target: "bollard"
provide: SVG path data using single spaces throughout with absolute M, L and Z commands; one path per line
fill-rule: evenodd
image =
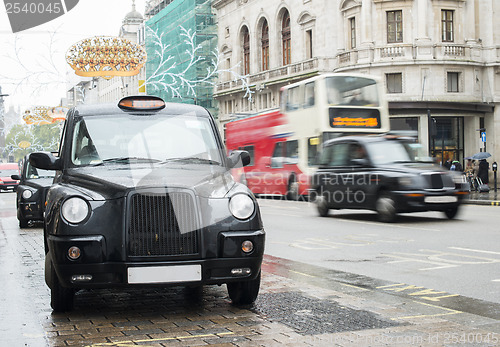
M 497 162 L 495 162 L 492 164 L 492 168 L 494 175 L 494 190 L 496 194 L 497 191 Z

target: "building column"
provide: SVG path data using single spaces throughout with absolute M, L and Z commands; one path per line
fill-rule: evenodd
M 374 54 L 373 53 L 374 46 L 372 34 L 373 33 L 373 29 L 371 24 L 373 23 L 372 14 L 372 0 L 362 0 L 362 4 L 360 14 L 360 23 L 362 27 L 360 31 L 360 43 L 358 51 L 358 63 L 372 63 Z
M 432 9 L 432 4 L 427 0 L 417 0 L 415 4 L 416 8 L 417 18 L 415 18 L 417 22 L 417 36 L 415 40 L 417 58 L 432 59 L 432 55 L 433 51 L 432 46 L 432 42 L 430 38 L 428 32 L 429 28 L 434 26 L 430 24 L 433 19 L 428 17 L 432 15 L 432 11 L 429 10 Z M 440 20 L 439 18 L 436 20 Z

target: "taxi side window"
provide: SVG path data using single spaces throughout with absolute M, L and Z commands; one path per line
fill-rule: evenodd
M 338 143 L 330 146 L 326 147 L 324 151 L 324 155 L 321 161 L 323 165 L 332 166 L 347 166 L 350 160 L 349 156 L 349 152 L 350 146 L 348 143 Z
M 365 150 L 363 146 L 361 144 L 355 143 L 353 144 L 351 144 L 349 152 L 350 156 L 350 159 L 366 159 L 367 155 Z

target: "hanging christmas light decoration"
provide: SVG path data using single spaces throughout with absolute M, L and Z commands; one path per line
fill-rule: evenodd
M 23 120 L 28 124 L 34 124 L 39 125 L 52 124 L 61 121 L 65 120 L 65 115 L 68 109 L 68 108 L 60 106 L 56 107 L 44 106 L 35 106 L 27 110 L 26 110 L 23 116 Z
M 102 77 L 106 79 L 110 79 L 116 76 L 130 76 L 137 75 L 147 60 L 147 55 L 145 49 L 141 46 L 126 39 L 117 37 L 97 36 L 98 37 L 89 38 L 82 40 L 70 47 L 66 54 L 66 60 L 70 66 L 74 69 L 77 75 L 85 77 Z

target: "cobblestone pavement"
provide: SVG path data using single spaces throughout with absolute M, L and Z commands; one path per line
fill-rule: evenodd
M 270 256 L 265 257 L 260 295 L 254 307 L 234 307 L 230 303 L 225 286 L 206 286 L 201 293 L 179 287 L 143 289 L 81 291 L 76 294 L 74 312 L 54 315 L 49 307 L 50 295 L 43 278 L 43 249 L 42 230 L 38 227 L 19 230 L 15 216 L 4 213 L 0 221 L 0 276 L 2 280 L 2 294 L 0 298 L 0 345 L 12 347 L 21 346 L 196 346 L 206 345 L 227 346 L 449 346 L 457 345 L 478 346 L 500 346 L 500 309 L 498 305 L 404 284 L 383 282 L 357 275 L 331 271 Z

